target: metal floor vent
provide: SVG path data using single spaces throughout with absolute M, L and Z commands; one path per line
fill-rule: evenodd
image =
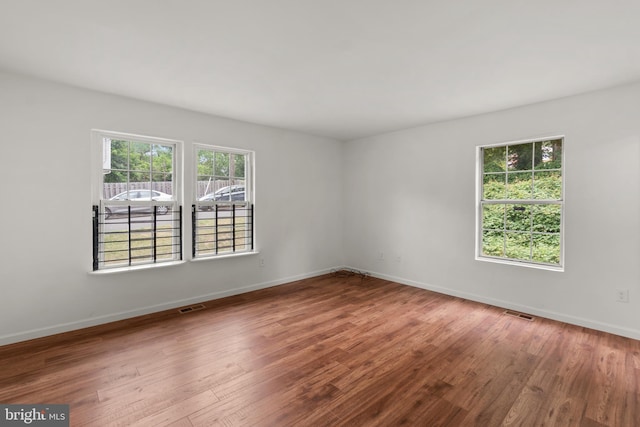
M 534 317 L 530 315 L 513 311 L 509 310 L 507 310 L 503 313 L 510 316 L 516 317 L 529 321 L 533 321 L 534 319 Z
M 206 308 L 206 306 L 202 304 L 199 304 L 191 306 L 182 308 L 181 308 L 178 310 L 180 314 L 190 313 L 191 312 L 204 309 Z

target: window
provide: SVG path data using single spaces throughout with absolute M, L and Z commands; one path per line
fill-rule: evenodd
M 94 131 L 94 139 L 102 157 L 102 164 L 95 180 L 94 201 L 94 227 L 93 270 L 173 261 L 181 258 L 181 213 L 177 179 L 177 141 L 99 131 Z
M 563 213 L 564 209 L 563 188 L 563 137 L 555 137 L 532 141 L 526 141 L 503 145 L 479 147 L 479 174 L 478 232 L 477 259 L 511 262 L 562 270 L 563 262 Z
M 192 254 L 193 258 L 206 257 L 235 253 L 253 251 L 253 193 L 252 188 L 253 166 L 253 153 L 248 151 L 202 145 L 195 145 L 195 198 L 192 208 L 192 223 L 193 241 Z

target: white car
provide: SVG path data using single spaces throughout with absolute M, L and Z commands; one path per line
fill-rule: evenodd
M 127 201 L 173 201 L 173 196 L 159 191 L 144 189 L 136 189 L 119 193 L 108 200 Z M 150 214 L 154 211 L 152 206 L 138 205 L 134 204 L 130 205 L 126 205 L 109 205 L 105 206 L 105 219 L 117 214 L 127 214 L 129 211 L 129 206 L 131 206 L 131 212 L 134 212 L 138 214 Z M 167 213 L 170 208 L 167 206 L 159 205 L 157 208 L 157 213 L 163 215 Z

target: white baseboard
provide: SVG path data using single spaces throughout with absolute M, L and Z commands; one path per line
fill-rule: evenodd
M 613 334 L 638 340 L 640 340 L 640 330 L 620 326 L 578 317 L 552 311 L 540 309 L 507 301 L 454 290 L 385 274 L 356 268 L 352 269 L 365 272 L 374 277 L 447 295 L 463 298 L 469 300 L 483 303 L 502 308 L 509 309 L 549 319 Z
M 227 290 L 215 292 L 194 297 L 140 308 L 57 325 L 0 336 L 0 345 L 5 345 L 42 337 L 99 325 L 162 311 L 249 292 L 322 275 L 341 269 L 351 269 L 365 272 L 374 277 L 447 295 L 454 296 L 503 308 L 510 309 L 566 323 L 589 328 L 630 338 L 640 340 L 640 330 L 623 327 L 546 310 L 539 309 L 502 300 L 440 287 L 403 278 L 358 268 L 342 266 L 325 269 Z
M 338 267 L 315 271 L 265 282 L 245 286 L 238 288 L 215 292 L 185 299 L 166 302 L 166 303 L 143 307 L 138 309 L 124 311 L 77 321 L 59 324 L 31 330 L 0 336 L 0 346 L 43 337 L 60 333 L 72 331 L 135 317 L 203 302 L 276 286 L 295 281 L 318 276 L 329 273 L 342 267 Z

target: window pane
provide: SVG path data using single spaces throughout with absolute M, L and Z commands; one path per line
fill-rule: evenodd
M 166 182 L 169 186 L 172 182 L 172 175 L 169 173 L 154 173 L 150 175 L 152 177 L 151 181 L 157 183 Z
M 508 179 L 507 192 L 506 199 L 532 199 L 532 184 L 533 186 L 532 172 L 516 172 L 514 173 L 508 173 Z
M 525 260 L 530 260 L 531 256 L 530 238 L 531 234 L 527 233 L 509 232 L 505 233 L 506 249 L 506 257 L 514 259 Z
M 533 143 L 525 143 L 527 144 L 512 145 L 507 147 L 508 170 L 531 170 L 533 165 L 532 161 L 533 151 Z
M 215 201 L 229 201 L 231 197 L 230 192 L 230 181 L 227 179 L 215 179 L 215 186 L 216 189 L 215 194 Z
M 561 169 L 562 147 L 562 140 L 553 140 L 551 141 L 540 141 L 535 143 L 535 169 Z
M 233 227 L 231 218 L 222 218 L 218 220 L 217 239 L 217 247 L 219 253 L 226 252 L 231 252 L 233 249 Z
M 129 200 L 133 197 L 135 197 L 135 190 L 131 189 L 132 190 L 127 189 L 126 191 L 120 193 L 112 198 L 115 200 L 121 200 L 119 201 L 125 200 Z
M 533 260 L 539 262 L 558 264 L 560 261 L 560 238 L 559 234 L 545 235 L 539 235 L 533 234 Z
M 501 231 L 483 231 L 482 254 L 484 255 L 491 256 L 504 257 L 504 233 Z
M 562 177 L 560 171 L 544 171 L 540 172 L 535 172 L 534 177 L 534 198 L 538 199 L 553 200 L 560 200 L 562 197 Z
M 148 189 L 134 188 L 130 188 L 129 191 L 127 200 L 144 201 L 150 201 L 151 199 L 151 193 Z
M 209 150 L 198 150 L 197 155 L 197 171 L 198 175 L 214 175 L 213 165 L 213 161 L 214 153 Z
M 499 174 L 485 174 L 483 178 L 483 199 L 488 200 L 506 199 L 506 174 L 497 173 Z
M 109 174 L 104 175 L 103 182 L 103 199 L 107 200 L 126 190 L 127 189 L 128 175 L 127 171 L 118 171 L 112 170 Z
M 234 180 L 235 184 L 232 187 L 231 196 L 231 200 L 234 201 L 246 201 L 247 199 L 246 189 L 244 180 Z
M 162 172 L 170 174 L 173 172 L 173 147 L 164 145 L 153 145 L 152 160 L 152 172 L 157 173 Z
M 235 242 L 235 247 L 236 251 L 240 251 L 249 249 L 247 238 L 249 237 L 250 225 L 250 219 L 248 210 L 246 206 L 237 205 L 235 210 L 236 218 L 235 222 L 236 226 L 234 234 Z
M 129 249 L 127 236 L 119 233 L 106 233 L 104 239 L 104 263 L 107 265 L 114 265 L 128 263 Z
M 209 218 L 202 218 L 203 213 L 198 212 L 195 226 L 196 230 L 196 250 L 199 255 L 215 254 L 215 225 L 213 220 Z
M 239 154 L 232 154 L 232 160 L 233 170 L 231 174 L 232 177 L 241 178 L 245 178 L 245 160 L 246 156 Z
M 221 177 L 229 177 L 229 153 L 224 153 L 216 152 L 214 155 L 214 175 Z
M 150 261 L 153 259 L 153 234 L 150 229 L 131 230 L 131 262 Z
M 109 199 L 126 190 L 128 181 L 128 167 L 129 145 L 128 141 L 116 140 L 110 140 L 110 144 L 104 144 L 103 148 L 109 150 L 109 159 L 105 162 L 109 163 L 110 169 L 103 169 L 103 172 L 108 172 L 103 174 L 103 199 Z M 104 163 L 105 156 L 102 158 Z M 108 140 L 106 137 L 102 140 Z
M 130 170 L 135 171 L 149 172 L 151 169 L 151 145 L 146 143 L 131 142 L 130 147 L 130 156 L 129 160 L 130 164 Z
M 215 189 L 215 182 L 213 176 L 198 176 L 197 181 L 196 198 L 199 199 L 205 195 L 214 193 Z
M 527 232 L 531 230 L 531 206 L 527 205 L 506 205 L 506 229 L 512 231 L 527 231 Z
M 110 161 L 112 170 L 118 170 L 125 171 L 129 169 L 128 166 L 129 144 L 127 141 L 117 140 L 111 140 L 110 149 Z
M 561 224 L 561 205 L 539 205 L 533 207 L 533 231 L 540 233 L 559 233 Z
M 483 158 L 484 172 L 504 172 L 506 169 L 506 145 L 501 147 L 485 148 L 483 150 Z
M 486 230 L 492 229 L 493 230 L 504 230 L 505 212 L 505 205 L 483 205 L 483 211 L 482 228 Z
M 129 177 L 129 190 L 136 189 L 151 189 L 151 175 L 147 172 L 130 172 Z
M 173 233 L 169 225 L 162 225 L 158 227 L 156 242 L 156 257 L 159 259 L 172 259 L 174 250 L 174 244 L 173 246 L 174 238 Z
M 173 200 L 173 186 L 171 178 L 171 174 L 161 173 L 152 173 L 152 184 L 151 189 L 163 193 L 160 197 L 164 200 Z

